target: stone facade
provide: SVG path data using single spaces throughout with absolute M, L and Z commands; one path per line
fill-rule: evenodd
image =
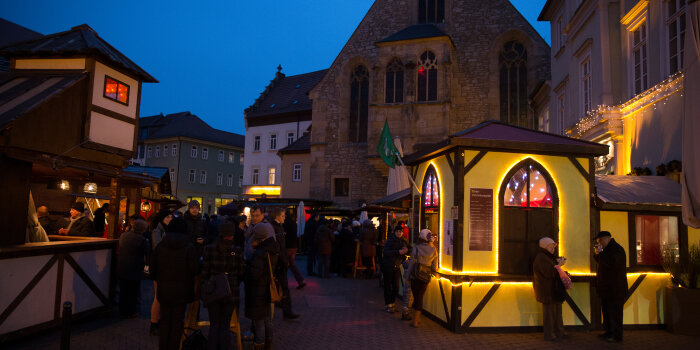
M 448 35 L 384 42 L 379 41 L 408 27 L 418 24 L 418 0 L 377 0 L 341 51 L 323 79 L 310 93 L 313 104 L 313 119 L 314 131 L 311 142 L 311 197 L 332 199 L 339 207 L 357 207 L 363 201 L 370 201 L 385 196 L 388 168 L 378 157 L 375 149 L 385 120 L 389 123 L 392 135 L 401 137 L 405 152 L 409 154 L 428 144 L 443 140 L 450 135 L 490 119 L 500 119 L 499 94 L 499 55 L 505 43 L 515 40 L 523 45 L 527 51 L 527 85 L 528 97 L 540 81 L 549 80 L 549 46 L 515 8 L 506 0 L 483 1 L 479 0 L 445 0 L 445 21 L 434 25 Z M 351 73 L 360 63 L 369 69 L 369 109 L 367 143 L 350 142 L 349 127 Z M 418 58 L 427 50 L 433 51 L 437 59 L 438 92 L 436 101 L 417 102 L 416 94 Z M 385 103 L 385 77 L 387 64 L 396 57 L 404 64 L 404 91 L 402 103 Z M 333 186 L 334 178 L 350 178 L 349 197 L 336 197 Z M 532 112 L 528 111 L 529 118 L 533 119 Z

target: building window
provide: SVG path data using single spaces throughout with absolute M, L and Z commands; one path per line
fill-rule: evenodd
M 155 158 L 159 158 L 160 156 L 160 146 L 156 146 L 155 149 Z
M 207 171 L 205 170 L 201 170 L 200 175 L 200 184 L 206 184 L 207 176 Z
M 168 157 L 169 147 L 168 145 L 164 145 L 163 148 L 163 157 Z
M 240 175 L 239 177 L 238 186 L 239 188 L 242 187 L 243 181 L 243 175 Z
M 254 151 L 260 151 L 260 136 L 255 136 L 254 139 Z
M 129 85 L 108 76 L 105 76 L 105 83 L 103 96 L 106 98 L 125 105 L 128 105 L 129 99 Z
M 428 211 L 438 211 L 440 206 L 440 195 L 439 186 L 437 178 L 435 171 L 431 168 L 429 172 L 427 173 L 425 182 L 424 183 L 423 200 L 423 204 L 424 208 Z
M 675 257 L 679 257 L 678 224 L 678 217 L 669 216 L 635 215 L 635 245 L 636 249 L 635 254 L 635 260 L 637 265 L 661 265 L 663 253 L 665 249 L 670 250 Z
M 191 148 L 191 158 L 197 158 L 197 146 L 193 145 Z
M 217 185 L 220 186 L 223 184 L 223 173 L 217 173 Z
M 287 146 L 291 145 L 294 141 L 295 135 L 293 132 L 289 132 L 287 135 Z
M 302 164 L 300 163 L 295 163 L 293 164 L 292 181 L 297 182 L 303 181 L 302 180 Z
M 647 23 L 642 23 L 632 32 L 633 58 L 634 96 L 641 93 L 648 89 L 648 78 L 647 55 Z
M 418 0 L 418 23 L 440 23 L 444 22 L 445 14 L 445 0 Z
M 144 146 L 142 145 L 138 145 L 137 148 L 137 159 L 139 159 L 144 158 L 144 154 L 143 150 Z
M 188 178 L 189 183 L 195 183 L 196 179 L 196 170 L 194 169 L 190 169 L 189 172 L 189 180 Z
M 528 122 L 528 104 L 527 81 L 527 53 L 523 45 L 517 42 L 512 41 L 505 44 L 499 56 L 500 76 L 499 84 L 500 98 L 500 117 L 501 121 L 514 125 L 525 127 L 531 127 Z
M 554 53 L 556 53 L 564 46 L 563 35 L 563 21 L 561 16 L 557 19 L 556 24 L 556 30 L 554 34 L 554 43 L 553 48 L 555 49 Z
M 562 94 L 558 96 L 557 103 L 557 114 L 560 130 L 560 134 L 564 135 L 565 125 L 565 95 L 563 92 Z
M 234 154 L 233 152 L 229 152 L 228 155 L 228 163 L 234 163 Z
M 208 158 L 208 149 L 207 147 L 203 147 L 202 150 L 202 159 L 207 160 Z
M 277 148 L 277 135 L 275 134 L 271 134 L 270 137 L 270 150 L 276 150 Z
M 367 142 L 368 115 L 369 109 L 369 73 L 366 67 L 360 65 L 353 70 L 351 78 L 351 93 L 349 127 L 349 136 L 351 142 L 362 143 Z
M 349 182 L 350 184 L 349 178 L 335 178 L 334 181 L 334 196 L 337 197 L 348 197 L 349 195 Z
M 420 57 L 418 70 L 417 75 L 418 73 L 417 88 L 418 86 L 417 99 L 419 101 L 436 101 L 437 99 L 438 75 L 437 77 L 438 70 L 437 61 L 434 53 L 430 51 L 425 51 Z
M 275 184 L 276 176 L 276 168 L 269 168 L 268 175 L 268 183 L 269 185 L 273 185 Z
M 233 176 L 232 174 L 228 174 L 227 179 L 227 185 L 228 187 L 232 187 L 233 185 Z
M 218 161 L 220 162 L 224 162 L 225 158 L 225 152 L 223 150 L 219 150 L 218 153 Z
M 526 165 L 516 171 L 507 184 L 503 198 L 504 206 L 509 207 L 538 208 L 552 208 L 553 204 L 552 187 L 541 171 L 532 165 Z
M 403 64 L 398 58 L 395 58 L 387 65 L 386 72 L 385 103 L 399 103 L 403 102 L 404 71 Z
M 255 168 L 253 169 L 252 170 L 252 184 L 254 185 L 258 185 L 259 181 L 259 169 Z
M 686 21 L 685 8 L 686 0 L 669 0 L 667 3 L 667 14 L 668 38 L 669 60 L 669 73 L 674 74 L 683 68 L 683 62 Z
M 538 120 L 538 127 L 540 131 L 549 132 L 549 108 L 545 108 L 540 114 Z
M 592 110 L 592 104 L 591 100 L 592 96 L 591 79 L 591 65 L 590 56 L 587 56 L 581 65 L 582 86 L 582 95 L 583 117 Z
M 175 181 L 175 169 L 173 168 L 171 168 L 169 172 L 170 177 L 170 181 L 173 182 Z
M 152 151 L 153 151 L 152 147 L 149 146 L 147 149 L 147 152 L 146 157 L 148 158 L 152 158 Z
M 172 144 L 171 151 L 173 157 L 176 156 L 177 156 L 177 144 Z

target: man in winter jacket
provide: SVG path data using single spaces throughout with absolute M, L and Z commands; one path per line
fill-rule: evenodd
M 276 241 L 278 243 L 280 252 L 277 267 L 273 270 L 274 274 L 281 286 L 283 294 L 283 297 L 281 302 L 282 306 L 284 320 L 290 320 L 298 318 L 301 315 L 293 313 L 290 292 L 288 286 L 287 271 L 290 265 L 286 246 L 286 234 L 283 225 L 286 218 L 286 214 L 284 208 L 278 207 L 271 210 L 271 223 L 274 229 Z
M 157 297 L 160 303 L 161 315 L 159 330 L 159 350 L 179 350 L 180 341 L 184 328 L 184 320 L 187 304 L 194 301 L 194 280 L 199 268 L 199 256 L 187 235 L 187 223 L 181 218 L 174 218 L 167 227 L 167 233 L 158 245 L 153 253 L 150 266 L 151 276 L 157 283 Z
M 119 303 L 120 315 L 123 317 L 133 317 L 137 316 L 137 305 L 141 282 L 143 275 L 146 257 L 150 251 L 148 243 L 143 234 L 147 231 L 147 223 L 143 220 L 138 220 L 134 223 L 133 230 L 125 233 L 121 235 L 119 240 L 118 261 L 117 268 L 120 285 Z
M 626 255 L 624 250 L 611 236 L 610 232 L 606 231 L 601 231 L 596 237 L 597 244 L 595 248 L 594 257 L 598 263 L 596 278 L 597 288 L 597 292 L 600 297 L 602 302 L 603 324 L 605 331 L 600 337 L 609 342 L 622 342 L 623 309 L 625 300 L 628 292 L 628 288 L 626 272 Z
M 70 210 L 70 222 L 66 228 L 62 228 L 58 230 L 59 235 L 80 236 L 86 237 L 93 236 L 95 232 L 95 228 L 93 222 L 84 214 L 85 208 L 83 202 L 75 202 Z
M 563 326 L 562 313 L 562 304 L 565 300 L 566 292 L 563 285 L 560 281 L 560 277 L 558 271 L 555 266 L 559 263 L 554 255 L 557 244 L 554 240 L 548 237 L 545 237 L 539 240 L 540 247 L 533 264 L 533 287 L 537 301 L 543 304 L 543 324 L 545 340 L 554 340 L 558 338 L 563 338 L 567 336 Z
M 408 249 L 408 245 L 406 241 L 401 238 L 403 234 L 403 229 L 398 225 L 388 237 L 383 249 L 383 255 L 381 267 L 384 278 L 384 288 L 385 310 L 390 313 L 394 312 L 394 303 L 398 295 L 400 280 L 400 265 L 405 260 Z
M 319 226 L 320 226 L 320 216 L 318 213 L 314 213 L 310 219 L 306 223 L 304 230 L 304 240 L 306 245 L 307 265 L 307 276 L 315 276 L 314 270 L 316 263 L 316 255 L 317 255 L 315 243 L 315 236 Z
M 196 200 L 191 200 L 188 204 L 188 209 L 183 216 L 187 225 L 187 235 L 197 250 L 200 256 L 203 254 L 204 247 L 206 243 L 204 238 L 205 234 L 205 225 L 200 212 L 200 203 Z

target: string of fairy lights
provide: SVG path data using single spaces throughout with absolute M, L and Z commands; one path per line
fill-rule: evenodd
M 590 111 L 571 128 L 569 132 L 575 132 L 578 138 L 611 116 L 618 116 L 622 118 L 651 107 L 656 109 L 658 103 L 666 104 L 665 99 L 670 96 L 678 92 L 682 93 L 684 76 L 682 72 L 677 72 L 661 82 L 643 92 L 626 102 L 615 106 L 599 105 L 594 109 Z

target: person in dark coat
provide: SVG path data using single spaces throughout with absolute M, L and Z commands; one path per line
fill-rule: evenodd
M 101 207 L 96 210 L 95 209 L 93 221 L 95 228 L 95 232 L 97 237 L 101 237 L 105 234 L 106 216 L 107 212 L 109 208 L 109 203 L 104 203 Z
M 557 265 L 562 265 L 564 261 L 562 258 L 557 259 L 554 254 L 557 245 L 550 237 L 545 237 L 539 240 L 539 250 L 533 262 L 533 286 L 536 300 L 542 304 L 543 308 L 543 327 L 545 340 L 555 340 L 558 338 L 563 338 L 567 335 L 564 330 L 562 316 L 562 304 L 565 300 L 566 292 L 556 268 Z
M 405 259 L 408 252 L 408 243 L 402 238 L 403 234 L 403 229 L 398 225 L 392 233 L 388 236 L 383 249 L 383 255 L 381 267 L 384 278 L 384 289 L 385 311 L 391 313 L 395 312 L 394 305 L 396 299 L 398 295 L 400 282 L 400 266 Z
M 243 249 L 245 245 L 245 233 L 247 229 L 246 224 L 247 220 L 247 216 L 241 215 L 234 218 L 234 222 L 236 223 L 236 230 L 234 236 L 234 245 Z
M 157 295 L 161 308 L 161 316 L 159 330 L 159 350 L 179 350 L 180 342 L 184 329 L 184 320 L 187 304 L 193 301 L 195 295 L 194 280 L 199 268 L 199 256 L 187 234 L 187 223 L 180 217 L 173 219 L 167 227 L 167 233 L 152 254 L 150 267 L 152 278 L 158 283 Z
M 242 251 L 239 247 L 233 246 L 233 240 L 236 224 L 225 221 L 218 225 L 219 235 L 213 243 L 206 246 L 202 266 L 201 276 L 204 284 L 214 276 L 221 274 L 226 274 L 232 295 L 220 301 L 213 302 L 206 306 L 209 312 L 210 321 L 209 334 L 207 345 L 209 350 L 231 350 L 230 327 L 230 321 L 234 310 L 238 310 L 240 302 L 240 283 L 243 278 L 245 270 Z
M 167 208 L 163 208 L 155 215 L 152 221 L 151 238 L 151 250 L 155 251 L 156 247 L 162 240 L 166 233 L 166 229 L 173 218 L 173 211 Z M 160 304 L 157 297 L 155 295 L 151 308 L 151 323 L 149 333 L 151 335 L 158 335 L 160 316 Z M 157 282 L 153 280 L 154 288 L 157 295 Z
M 254 328 L 254 345 L 256 349 L 272 349 L 272 336 L 270 284 L 271 282 L 270 269 L 277 265 L 279 247 L 275 240 L 275 233 L 272 225 L 259 224 L 254 225 L 251 235 L 252 256 L 246 260 L 245 289 L 245 316 L 252 320 Z
M 306 245 L 307 265 L 307 276 L 315 276 L 316 258 L 315 236 L 319 226 L 320 215 L 318 213 L 314 213 L 311 217 L 306 223 L 304 230 L 304 241 Z
M 348 276 L 352 271 L 352 266 L 354 261 L 356 245 L 355 238 L 350 228 L 350 222 L 341 222 L 340 231 L 338 236 L 339 242 L 338 246 L 340 263 L 341 267 L 340 272 L 341 276 Z
M 206 241 L 209 242 L 215 242 L 219 234 L 219 225 L 220 225 L 222 221 L 220 217 L 218 215 L 214 214 L 215 215 L 211 215 L 210 220 L 206 228 L 207 238 L 206 236 Z
M 316 253 L 318 260 L 318 273 L 321 278 L 330 278 L 329 274 L 330 264 L 330 258 L 332 251 L 332 244 L 334 239 L 334 235 L 329 227 L 329 223 L 324 221 L 320 225 L 316 233 L 315 238 Z
M 75 202 L 70 209 L 70 220 L 67 227 L 59 229 L 58 232 L 60 235 L 77 236 L 87 237 L 95 235 L 95 228 L 93 222 L 84 214 L 85 208 L 83 202 Z
M 283 320 L 290 320 L 300 318 L 300 315 L 293 312 L 292 307 L 291 297 L 288 285 L 287 272 L 290 264 L 289 257 L 286 253 L 287 252 L 286 241 L 286 233 L 283 224 L 286 218 L 286 213 L 284 208 L 276 207 L 271 212 L 271 223 L 275 231 L 275 237 L 278 244 L 280 252 L 277 267 L 273 270 L 274 274 L 281 286 L 283 294 L 283 298 L 281 302 L 283 313 Z
M 371 269 L 373 265 L 373 262 L 376 256 L 376 250 L 378 235 L 377 231 L 373 224 L 370 220 L 365 220 L 362 224 L 359 240 L 360 240 L 360 246 L 362 261 L 362 265 L 366 267 L 366 274 L 370 274 L 372 273 Z
M 206 243 L 205 238 L 205 225 L 200 212 L 200 203 L 196 200 L 191 200 L 188 204 L 188 209 L 183 216 L 187 224 L 187 234 L 190 240 L 197 250 L 200 256 L 203 254 L 204 247 Z
M 433 245 L 436 236 L 428 229 L 423 229 L 419 232 L 419 236 L 411 252 L 411 258 L 408 264 L 408 275 L 411 276 L 410 282 L 413 299 L 412 307 L 414 311 L 411 322 L 412 327 L 416 328 L 420 326 L 423 306 L 423 299 L 428 285 L 431 281 L 424 281 L 418 278 L 415 270 L 420 268 L 421 265 L 430 267 L 431 275 L 437 271 L 438 263 L 438 254 L 436 249 Z
M 56 220 L 52 219 L 49 212 L 48 208 L 45 206 L 41 206 L 37 208 L 37 214 L 38 220 L 40 224 L 45 231 L 47 235 L 55 235 L 58 229 Z
M 295 261 L 299 242 L 297 232 L 297 224 L 293 217 L 291 212 L 286 215 L 286 217 L 283 226 L 285 234 L 288 261 L 289 263 L 289 269 L 293 274 L 298 285 L 296 289 L 301 289 L 305 287 L 306 283 L 302 274 Z
M 596 238 L 597 246 L 596 244 L 594 258 L 598 262 L 596 278 L 597 288 L 597 292 L 602 302 L 603 325 L 605 332 L 600 337 L 609 342 L 622 342 L 623 311 L 625 299 L 628 292 L 628 288 L 626 270 L 626 264 L 627 260 L 625 251 L 611 236 L 610 232 L 606 231 L 601 231 Z
M 141 282 L 143 275 L 147 256 L 150 251 L 148 243 L 143 235 L 147 230 L 147 223 L 142 220 L 138 220 L 134 225 L 133 230 L 122 234 L 119 240 L 119 244 L 117 266 L 118 276 L 120 284 L 119 303 L 120 315 L 123 317 L 137 317 L 137 306 Z

